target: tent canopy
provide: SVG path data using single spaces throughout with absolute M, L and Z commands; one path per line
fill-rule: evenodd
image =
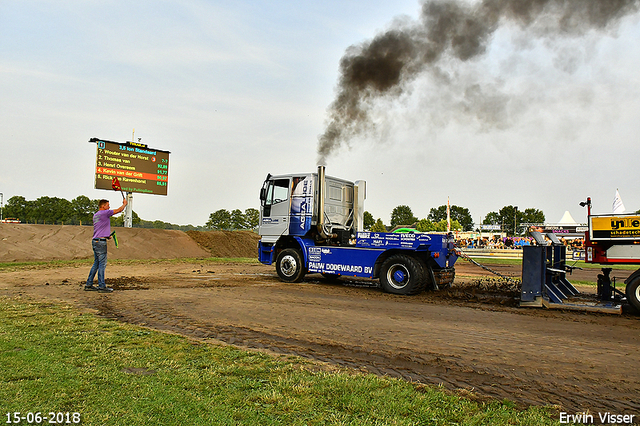
M 574 220 L 569 211 L 565 211 L 564 215 L 562 217 L 558 223 L 559 224 L 561 224 L 574 225 L 578 223 Z

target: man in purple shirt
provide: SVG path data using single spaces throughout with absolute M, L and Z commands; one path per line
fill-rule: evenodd
M 94 255 L 94 262 L 90 272 L 84 289 L 88 291 L 95 291 L 109 293 L 114 289 L 106 287 L 105 278 L 105 272 L 107 260 L 107 240 L 111 237 L 110 224 L 110 218 L 115 214 L 122 212 L 127 204 L 127 200 L 123 198 L 123 205 L 115 210 L 110 210 L 109 200 L 101 199 L 98 204 L 99 210 L 94 214 L 93 219 L 94 231 L 92 240 L 92 244 Z M 98 287 L 93 286 L 93 282 L 97 272 L 98 278 Z

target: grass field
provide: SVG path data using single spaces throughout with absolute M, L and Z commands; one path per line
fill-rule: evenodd
M 320 367 L 296 357 L 284 358 L 196 341 L 82 313 L 69 306 L 37 303 L 24 299 L 0 298 L 0 408 L 1 422 L 9 424 L 23 416 L 22 424 L 45 417 L 73 425 L 77 419 L 86 425 L 282 425 L 535 425 L 558 424 L 552 411 L 537 406 L 521 411 L 508 401 L 480 402 L 436 388 L 412 384 L 398 380 Z

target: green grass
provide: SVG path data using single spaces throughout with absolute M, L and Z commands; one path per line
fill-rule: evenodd
M 522 265 L 522 259 L 516 258 L 498 258 L 490 257 L 484 258 L 476 257 L 472 257 L 473 260 L 481 264 L 494 264 L 517 265 Z M 458 262 L 465 262 L 464 258 L 458 258 Z
M 472 257 L 475 261 L 479 263 L 484 265 L 493 264 L 516 265 L 522 265 L 522 259 L 514 258 L 505 259 L 501 258 L 492 258 L 494 257 L 484 258 Z M 600 269 L 608 266 L 598 264 L 588 263 L 581 261 L 575 261 L 567 258 L 566 263 L 568 266 L 572 266 L 579 267 L 585 269 Z M 627 265 L 617 264 L 612 266 L 616 269 L 629 270 L 638 270 L 638 265 Z M 457 261 L 465 261 L 464 259 L 460 259 Z
M 60 260 L 40 261 L 18 262 L 0 262 L 0 271 L 5 270 L 32 269 L 39 268 L 50 268 L 72 266 L 81 266 L 93 263 L 93 258 L 91 259 Z
M 480 264 L 491 268 L 491 265 L 516 265 L 521 267 L 522 263 L 522 259 L 481 258 L 473 258 L 473 260 Z M 567 260 L 567 265 L 585 269 L 602 269 L 605 265 L 586 263 L 583 261 L 579 261 Z M 594 281 L 577 280 L 572 279 L 572 275 L 568 273 L 567 279 L 574 285 L 596 286 L 598 282 Z M 634 271 L 638 269 L 638 265 L 613 265 L 614 269 Z M 624 292 L 625 286 L 623 280 L 619 280 L 616 284 L 616 288 Z M 466 262 L 468 261 L 460 257 L 457 262 Z M 460 275 L 460 277 L 473 278 L 472 276 L 466 276 Z
M 80 413 L 84 425 L 340 425 L 533 425 L 558 424 L 551 411 L 538 407 L 518 411 L 510 401 L 480 403 L 431 387 L 413 385 L 404 381 L 316 368 L 302 359 L 291 357 L 284 359 L 224 346 L 217 346 L 81 313 L 70 307 L 32 302 L 22 299 L 0 298 L 0 406 L 3 424 L 8 413 Z
M 109 259 L 109 265 L 123 265 L 146 264 L 159 264 L 166 263 L 171 264 L 204 262 L 205 263 L 258 263 L 257 258 L 225 258 L 211 257 L 209 258 L 188 258 L 166 259 Z M 84 259 L 64 260 L 41 261 L 19 262 L 0 262 L 0 271 L 9 271 L 25 269 L 42 269 L 64 267 L 76 267 L 90 265 L 94 262 L 93 258 L 88 258 Z

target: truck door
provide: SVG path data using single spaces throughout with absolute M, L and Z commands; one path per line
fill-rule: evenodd
M 287 234 L 289 225 L 290 203 L 289 191 L 291 186 L 290 183 L 290 178 L 277 178 L 266 181 L 261 194 L 262 204 L 259 233 L 265 242 L 275 242 L 280 235 Z

